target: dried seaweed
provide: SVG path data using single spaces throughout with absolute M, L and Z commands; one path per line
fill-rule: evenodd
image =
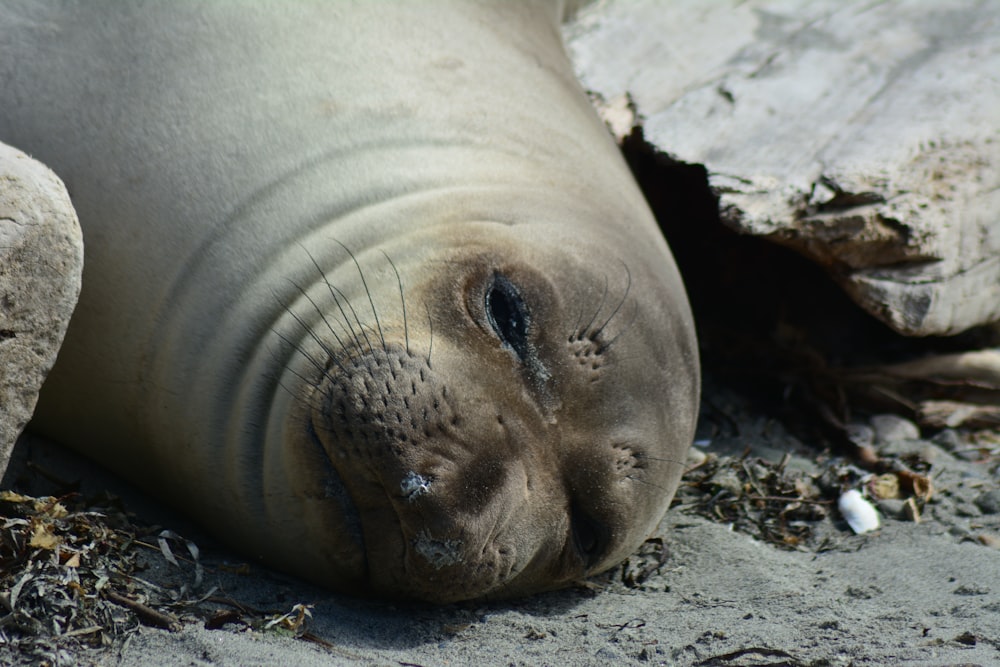
M 135 534 L 128 530 L 122 516 L 81 507 L 76 498 L 33 498 L 9 492 L 0 492 L 0 514 L 4 518 L 0 536 L 0 600 L 7 614 L 0 620 L 0 644 L 16 646 L 24 656 L 49 657 L 61 642 L 96 647 L 110 643 L 111 638 L 133 632 L 138 620 L 108 598 L 106 594 L 127 595 L 141 594 L 131 575 L 136 569 Z
M 669 553 L 662 537 L 651 537 L 642 544 L 637 551 L 623 562 L 620 568 L 620 580 L 626 587 L 636 589 L 643 589 L 647 581 L 654 575 L 660 573 L 663 567 L 669 559 Z
M 234 621 L 253 629 L 307 637 L 306 624 L 311 615 L 309 605 L 295 605 L 290 612 L 262 611 L 216 596 L 216 589 L 203 590 L 204 570 L 197 545 L 172 531 L 139 525 L 114 502 L 86 502 L 78 496 L 36 498 L 0 490 L 0 604 L 4 613 L 0 620 L 0 647 L 8 658 L 24 664 L 78 664 L 80 650 L 103 648 L 137 631 L 140 625 L 176 631 L 185 623 L 203 622 L 205 627 L 214 630 Z M 156 584 L 144 578 L 151 565 L 165 565 L 170 573 L 156 575 Z M 221 605 L 236 607 L 236 611 L 220 612 Z
M 732 524 L 734 529 L 787 549 L 817 549 L 821 546 L 816 540 L 816 526 L 830 517 L 837 494 L 821 476 L 786 469 L 785 462 L 774 463 L 758 458 L 709 456 L 702 464 L 687 473 L 676 497 L 685 511 L 696 513 L 716 521 Z
M 674 500 L 682 512 L 698 514 L 714 521 L 730 524 L 733 529 L 785 549 L 820 551 L 830 549 L 846 529 L 836 505 L 841 494 L 848 489 L 862 489 L 866 496 L 875 501 L 892 499 L 902 501 L 901 511 L 910 521 L 919 522 L 921 513 L 935 492 L 929 474 L 930 464 L 914 454 L 883 458 L 871 450 L 872 461 L 858 461 L 865 469 L 839 458 L 825 459 L 812 473 L 788 468 L 789 455 L 777 463 L 745 454 L 737 457 L 719 457 L 710 454 L 699 464 L 686 473 Z

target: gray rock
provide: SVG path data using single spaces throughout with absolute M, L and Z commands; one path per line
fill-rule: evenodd
M 0 475 L 5 471 L 16 439 L 32 415 L 42 383 L 54 362 L 80 291 L 83 260 L 82 237 L 78 220 L 63 183 L 45 166 L 13 148 L 0 144 Z
M 907 440 L 916 440 L 920 438 L 919 428 L 912 422 L 896 415 L 887 414 L 872 417 L 871 424 L 875 432 L 876 441 L 883 444 Z
M 943 430 L 932 438 L 933 442 L 945 450 L 953 453 L 963 449 L 965 445 L 962 441 L 960 435 L 953 429 L 949 428 Z
M 875 433 L 873 428 L 865 424 L 853 423 L 847 425 L 847 435 L 852 443 L 859 447 L 866 447 L 873 444 Z
M 1000 513 L 1000 489 L 993 489 L 982 494 L 975 499 L 975 504 L 984 514 L 996 514 Z
M 877 503 L 877 507 L 879 511 L 883 516 L 895 519 L 899 519 L 904 518 L 904 507 L 905 501 L 900 499 L 880 499 Z

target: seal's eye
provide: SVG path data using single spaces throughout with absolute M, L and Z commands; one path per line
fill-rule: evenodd
M 512 349 L 522 361 L 526 358 L 528 351 L 527 337 L 529 318 L 525 303 L 517 289 L 508 279 L 500 275 L 496 275 L 485 293 L 485 308 L 490 325 L 504 345 Z
M 604 555 L 608 541 L 608 532 L 607 528 L 582 509 L 578 503 L 573 502 L 570 509 L 570 517 L 572 538 L 577 551 L 580 555 L 588 569 L 596 566 Z

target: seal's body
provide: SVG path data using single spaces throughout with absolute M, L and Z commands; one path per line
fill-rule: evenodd
M 673 260 L 618 152 L 574 79 L 558 33 L 561 8 L 542 2 L 142 3 L 23 0 L 0 6 L 0 77 L 4 89 L 0 138 L 42 159 L 65 180 L 85 231 L 84 290 L 62 351 L 41 397 L 35 426 L 178 504 L 245 552 L 334 588 L 444 601 L 525 593 L 557 586 L 617 563 L 651 532 L 671 502 L 697 412 L 698 372 L 692 319 Z

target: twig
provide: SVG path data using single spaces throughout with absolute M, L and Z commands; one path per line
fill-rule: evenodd
M 771 501 L 780 502 L 794 502 L 808 504 L 814 504 L 827 505 L 834 504 L 835 501 L 831 500 L 817 500 L 801 498 L 747 494 L 745 497 L 750 500 Z
M 172 631 L 177 631 L 181 629 L 181 625 L 178 619 L 170 615 L 158 611 L 144 604 L 117 593 L 112 590 L 106 588 L 102 592 L 106 598 L 116 603 L 126 607 L 136 613 L 139 618 L 144 624 L 162 628 Z

